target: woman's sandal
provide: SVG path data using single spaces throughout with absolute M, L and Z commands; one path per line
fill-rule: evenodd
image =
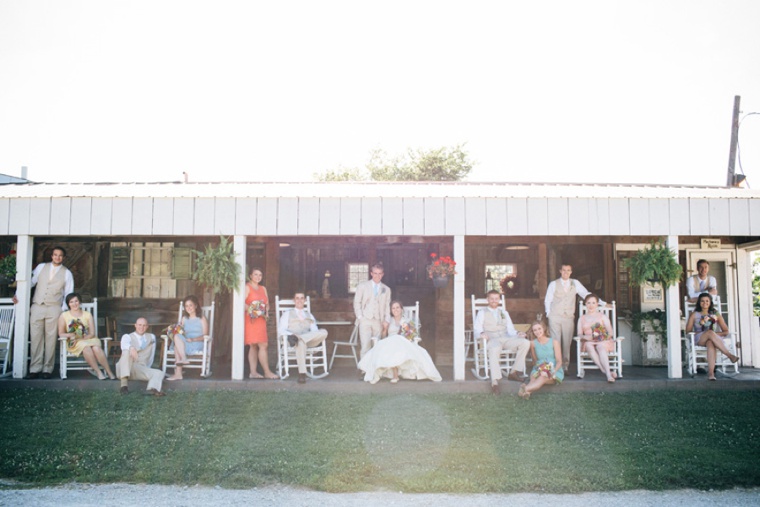
M 279 380 L 280 378 L 279 376 L 273 373 L 271 374 L 266 376 L 265 378 L 269 380 Z
M 399 382 L 399 378 L 392 378 L 390 381 L 391 384 L 395 384 Z
M 264 376 L 257 373 L 252 373 L 250 374 L 249 375 L 249 379 L 263 379 L 264 377 Z
M 527 392 L 526 388 L 527 388 L 526 384 L 521 384 L 518 393 L 518 397 L 528 400 L 531 394 Z

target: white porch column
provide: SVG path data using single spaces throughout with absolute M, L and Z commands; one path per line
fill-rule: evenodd
M 457 264 L 457 273 L 454 278 L 453 327 L 454 336 L 453 345 L 454 380 L 465 380 L 465 271 L 465 243 L 463 235 L 458 235 L 454 237 L 454 259 Z
M 682 378 L 682 348 L 680 318 L 679 289 L 677 283 L 667 288 L 665 293 L 667 318 L 668 362 L 668 378 Z M 666 243 L 672 254 L 678 258 L 678 236 L 668 236 Z
M 27 372 L 28 351 L 27 338 L 29 334 L 29 321 L 30 305 L 33 244 L 33 237 L 26 235 L 20 235 L 17 239 L 16 257 L 17 267 L 16 284 L 16 296 L 19 301 L 16 305 L 13 352 L 13 378 L 23 378 Z
M 741 366 L 754 366 L 760 364 L 760 347 L 758 343 L 757 324 L 758 318 L 754 316 L 753 307 L 752 281 L 753 277 L 752 262 L 752 253 L 747 248 L 736 248 L 737 275 L 738 283 L 737 287 L 738 331 L 738 336 L 741 342 Z
M 236 235 L 233 240 L 233 244 L 236 260 L 242 267 L 239 290 L 233 292 L 232 311 L 232 338 L 231 342 L 232 350 L 231 356 L 232 360 L 231 371 L 231 376 L 233 380 L 243 380 L 245 352 L 244 347 L 244 314 L 245 298 L 246 262 L 246 237 L 241 235 Z

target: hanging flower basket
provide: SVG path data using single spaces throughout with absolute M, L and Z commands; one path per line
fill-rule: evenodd
M 449 280 L 448 276 L 436 276 L 432 278 L 434 287 L 437 288 L 445 288 L 448 284 Z

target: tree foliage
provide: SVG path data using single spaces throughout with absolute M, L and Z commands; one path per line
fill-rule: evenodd
M 342 168 L 315 174 L 315 178 L 321 181 L 460 181 L 469 175 L 473 167 L 473 163 L 461 144 L 453 147 L 443 147 L 429 150 L 419 149 L 408 149 L 405 154 L 397 156 L 391 156 L 383 150 L 377 149 L 371 151 L 369 161 L 364 169 L 352 168 L 348 169 Z

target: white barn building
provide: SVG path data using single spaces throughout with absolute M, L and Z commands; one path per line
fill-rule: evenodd
M 74 271 L 76 290 L 99 300 L 102 335 L 108 320 L 119 328 L 137 313 L 150 312 L 155 324 L 176 315 L 176 302 L 189 292 L 201 291 L 190 279 L 192 251 L 224 235 L 233 237 L 235 252 L 246 273 L 254 266 L 263 267 L 268 294 L 290 297 L 295 289 L 304 289 L 312 295 L 314 314 L 327 320 L 352 319 L 351 290 L 373 262 L 383 261 L 392 292 L 406 304 L 421 301 L 424 344 L 441 370 L 450 366 L 454 380 L 466 380 L 465 335 L 470 326 L 469 294 L 481 295 L 504 274 L 514 275 L 515 286 L 507 295 L 507 307 L 516 322 L 529 322 L 543 312 L 543 300 L 548 283 L 557 277 L 561 263 L 572 263 L 575 277 L 607 301 L 617 301 L 621 331 L 630 328 L 625 315 L 639 310 L 639 291 L 628 286 L 622 259 L 654 240 L 663 240 L 676 253 L 687 274 L 694 274 L 697 259 L 708 259 L 730 309 L 729 326 L 740 334 L 742 368 L 760 365 L 760 344 L 756 319 L 752 317 L 751 253 L 760 248 L 760 192 L 734 188 L 679 186 L 468 183 L 102 183 L 66 184 L 28 183 L 0 185 L 0 253 L 17 250 L 17 314 L 13 363 L 14 378 L 26 373 L 31 271 L 36 263 L 49 260 L 49 248 L 60 243 L 70 252 L 65 263 Z M 245 378 L 243 335 L 244 292 L 242 288 L 229 299 L 228 312 L 217 316 L 228 324 L 219 334 L 218 360 L 228 363 L 231 379 Z M 682 375 L 680 328 L 683 286 L 666 290 L 663 304 L 668 308 L 668 375 L 674 379 Z M 435 289 L 427 278 L 425 267 L 431 253 L 453 256 L 458 272 L 447 288 Z M 637 340 L 626 340 L 625 359 L 629 365 L 647 360 Z M 329 271 L 330 298 L 321 290 Z

